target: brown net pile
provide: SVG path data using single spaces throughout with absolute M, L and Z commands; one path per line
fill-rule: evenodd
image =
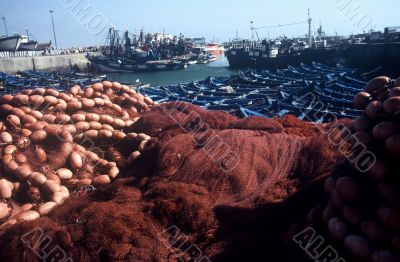
M 185 103 L 170 103 L 156 108 L 144 116 L 131 127 L 134 132 L 144 131 L 154 136 L 153 142 L 149 148 L 148 159 L 153 159 L 151 163 L 143 163 L 139 161 L 132 169 L 149 171 L 141 176 L 154 176 L 153 181 L 173 181 L 199 185 L 214 193 L 212 197 L 215 205 L 247 205 L 254 203 L 257 199 L 267 197 L 269 188 L 274 186 L 279 181 L 289 178 L 307 184 L 310 180 L 328 173 L 328 168 L 334 158 L 334 154 L 330 150 L 328 145 L 313 147 L 313 140 L 319 136 L 323 137 L 323 131 L 310 124 L 306 124 L 291 117 L 281 120 L 287 127 L 287 131 L 277 120 L 253 117 L 240 120 L 221 112 L 215 113 L 221 121 L 217 122 L 213 112 L 206 111 Z M 302 171 L 297 169 L 297 165 L 301 165 Z M 153 129 L 144 129 L 151 126 Z
M 55 252 L 51 253 L 48 258 L 61 260 L 67 258 L 78 261 L 175 261 L 172 244 L 167 242 L 168 228 L 170 224 L 176 225 L 196 237 L 192 240 L 205 239 L 212 234 L 216 226 L 216 222 L 207 191 L 198 187 L 184 184 L 164 185 L 156 186 L 144 195 L 127 181 L 126 181 L 104 191 L 100 189 L 88 197 L 80 198 L 70 198 L 64 205 L 57 208 L 49 218 L 44 217 L 22 225 L 14 227 L 1 236 L 0 243 L 2 247 L 0 254 L 2 261 L 41 261 L 42 250 L 49 251 L 58 246 L 66 252 L 59 254 Z M 51 238 L 51 243 L 42 240 L 46 237 Z
M 67 257 L 77 261 L 180 261 L 200 260 L 203 255 L 215 261 L 233 261 L 237 259 L 271 259 L 275 261 L 295 261 L 285 252 L 285 246 L 280 237 L 289 223 L 300 219 L 303 212 L 317 201 L 314 194 L 321 178 L 327 176 L 340 155 L 328 143 L 325 132 L 328 128 L 322 125 L 318 126 L 300 121 L 290 116 L 283 119 L 267 119 L 255 117 L 240 119 L 223 112 L 207 111 L 188 103 L 166 103 L 154 106 L 131 125 L 118 129 L 126 135 L 118 142 L 112 144 L 112 148 L 96 135 L 92 138 L 107 151 L 105 157 L 108 162 L 114 162 L 121 172 L 110 185 L 90 193 L 91 188 L 85 187 L 58 206 L 48 216 L 27 222 L 3 226 L 0 235 L 0 257 L 4 260 L 25 261 L 38 261 L 42 258 L 37 255 L 45 247 L 30 232 L 36 228 L 43 230 L 41 236 L 49 236 L 53 246 L 60 246 Z M 38 245 L 29 246 L 31 242 Z
M 298 160 L 299 153 L 304 144 L 304 139 L 297 137 L 292 137 L 282 134 L 269 135 L 240 130 L 225 130 L 215 133 L 216 139 L 220 139 L 226 144 L 220 145 L 210 145 L 211 148 L 200 147 L 193 142 L 193 134 L 183 134 L 173 137 L 161 145 L 163 149 L 160 153 L 156 163 L 161 180 L 167 179 L 173 181 L 199 185 L 214 193 L 213 198 L 215 205 L 224 205 L 247 204 L 266 193 L 269 187 L 282 179 L 287 178 Z M 222 159 L 227 151 L 233 155 L 226 155 L 229 159 Z

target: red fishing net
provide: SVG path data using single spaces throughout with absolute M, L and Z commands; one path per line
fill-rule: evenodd
M 176 261 L 180 258 L 189 260 L 196 255 L 187 251 L 194 243 L 202 253 L 214 261 L 260 258 L 287 261 L 289 255 L 284 253 L 285 247 L 279 239 L 289 223 L 301 215 L 300 210 L 310 208 L 310 197 L 301 193 L 320 177 L 326 176 L 338 157 L 324 137 L 323 129 L 290 117 L 283 119 L 267 119 L 255 117 L 239 119 L 223 112 L 206 111 L 196 106 L 184 103 L 167 103 L 155 107 L 132 126 L 123 131 L 149 134 L 153 137 L 138 159 L 123 170 L 121 176 L 129 177 L 117 179 L 109 188 L 96 190 L 92 193 L 78 195 L 54 210 L 52 215 L 4 229 L 0 239 L 0 256 L 3 260 L 26 261 L 40 261 L 39 257 L 21 240 L 21 236 L 38 227 L 66 252 L 66 256 L 78 261 Z M 122 143 L 113 148 L 127 157 L 130 145 Z M 167 241 L 176 237 L 170 228 L 178 228 L 181 233 L 178 241 Z

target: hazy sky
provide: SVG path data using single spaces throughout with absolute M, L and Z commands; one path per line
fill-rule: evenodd
M 302 22 L 307 20 L 307 9 L 310 8 L 313 21 L 313 28 L 317 29 L 320 23 L 327 34 L 346 34 L 357 33 L 374 26 L 378 30 L 383 30 L 384 27 L 400 25 L 400 20 L 398 19 L 400 4 L 399 0 L 383 0 L 379 1 L 371 0 L 304 0 L 300 1 L 290 0 L 244 0 L 213 0 L 187 1 L 181 0 L 151 0 L 144 1 L 124 0 L 0 0 L 0 14 L 6 17 L 9 34 L 16 32 L 24 32 L 25 24 L 37 40 L 41 42 L 46 42 L 53 39 L 50 16 L 48 10 L 53 8 L 57 39 L 60 46 L 65 47 L 103 44 L 106 36 L 108 25 L 112 25 L 119 29 L 137 32 L 143 27 L 146 32 L 168 32 L 174 34 L 182 33 L 186 36 L 197 37 L 205 36 L 210 42 L 213 38 L 221 42 L 235 37 L 237 29 L 240 38 L 247 38 L 251 36 L 250 21 L 254 21 L 254 27 L 273 26 L 283 24 Z M 284 34 L 288 36 L 299 36 L 307 33 L 307 24 L 286 27 L 258 29 L 259 37 L 272 37 Z M 4 28 L 1 22 L 0 35 L 4 35 Z

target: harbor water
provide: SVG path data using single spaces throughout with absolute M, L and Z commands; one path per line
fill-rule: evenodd
M 229 65 L 227 59 L 224 57 L 216 61 L 205 64 L 200 64 L 188 65 L 188 68 L 180 70 L 167 71 L 149 72 L 118 73 L 107 73 L 107 77 L 111 80 L 114 81 L 130 83 L 134 83 L 138 80 L 142 83 L 147 83 L 153 86 L 168 85 L 172 84 L 185 83 L 197 80 L 202 80 L 209 76 L 217 77 L 218 76 L 228 76 L 237 73 L 237 70 L 233 70 L 229 69 Z

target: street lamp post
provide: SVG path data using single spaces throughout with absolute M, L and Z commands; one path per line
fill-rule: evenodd
M 49 10 L 51 17 L 53 32 L 55 43 L 56 49 L 58 49 L 56 36 L 54 24 L 53 15 L 54 10 Z

